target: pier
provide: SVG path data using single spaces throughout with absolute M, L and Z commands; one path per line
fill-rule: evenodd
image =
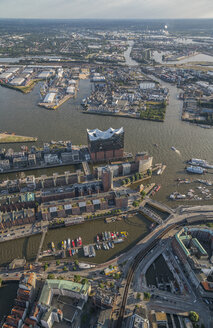
M 37 263 L 40 257 L 41 250 L 43 245 L 46 234 L 47 233 L 47 229 L 43 230 L 41 239 L 38 250 L 35 262 Z

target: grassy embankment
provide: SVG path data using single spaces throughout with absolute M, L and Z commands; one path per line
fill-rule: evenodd
M 39 79 L 35 79 L 31 80 L 26 86 L 16 86 L 10 85 L 6 83 L 2 82 L 0 82 L 0 85 L 5 87 L 19 91 L 23 93 L 27 93 L 31 92 L 35 85 L 40 81 L 42 80 Z
M 4 133 L 0 133 L 0 143 L 17 143 L 21 142 L 19 143 L 26 142 L 33 142 L 37 141 L 37 138 L 35 137 L 20 136 L 18 135 Z

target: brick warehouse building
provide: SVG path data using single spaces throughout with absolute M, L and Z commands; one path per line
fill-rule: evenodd
M 98 129 L 90 130 L 87 129 L 88 145 L 89 151 L 91 156 L 91 160 L 94 162 L 98 162 L 111 160 L 115 160 L 123 158 L 124 154 L 124 130 L 122 126 L 121 128 L 117 129 L 110 128 L 106 131 L 102 131 Z

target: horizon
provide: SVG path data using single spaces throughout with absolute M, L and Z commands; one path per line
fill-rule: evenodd
M 0 0 L 0 8 L 1 18 L 12 19 L 94 19 L 148 19 L 165 19 L 165 15 L 171 19 L 209 19 L 213 18 L 213 4 L 211 0 L 190 0 L 186 2 L 185 0 L 179 0 L 178 5 L 175 0 L 107 0 L 89 0 L 38 0 L 33 2 L 32 0 L 19 0 L 19 5 L 17 6 L 16 0 Z

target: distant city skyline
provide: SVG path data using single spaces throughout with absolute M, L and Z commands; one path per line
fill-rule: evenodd
M 167 18 L 213 18 L 213 0 L 152 0 L 33 0 L 0 0 L 0 18 L 50 18 L 67 19 L 96 18 L 105 19 L 103 18 L 122 19 L 143 19 L 148 18 L 152 19 Z

